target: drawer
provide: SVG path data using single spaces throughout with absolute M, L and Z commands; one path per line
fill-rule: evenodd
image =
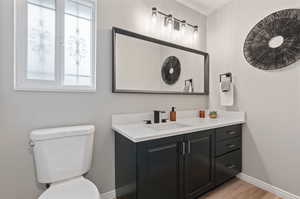
M 234 125 L 232 126 L 225 127 L 217 129 L 216 130 L 216 141 L 218 141 L 232 138 L 241 136 L 241 130 L 242 132 L 241 125 Z
M 229 139 L 222 141 L 216 143 L 216 156 L 220 156 L 227 153 L 241 148 L 241 137 L 235 137 L 237 138 Z
M 219 185 L 232 178 L 241 172 L 241 165 L 242 167 L 241 158 L 241 150 L 237 150 L 237 151 L 232 152 L 218 158 L 216 158 L 216 163 L 215 161 L 216 167 L 216 185 Z

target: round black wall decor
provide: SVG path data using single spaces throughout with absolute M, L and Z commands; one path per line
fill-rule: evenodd
M 260 69 L 265 70 L 274 70 L 279 69 L 285 67 L 294 63 L 300 59 L 300 9 L 286 9 L 274 13 L 268 16 L 262 20 L 251 30 L 246 39 L 244 46 L 244 55 L 247 61 L 253 66 Z
M 178 58 L 174 56 L 169 56 L 171 57 L 166 58 L 161 69 L 161 73 L 162 77 L 163 80 L 166 84 L 171 85 L 175 84 L 178 80 L 180 76 L 181 70 L 181 64 Z

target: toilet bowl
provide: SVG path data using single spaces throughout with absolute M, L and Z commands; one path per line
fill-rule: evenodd
M 79 177 L 66 181 L 52 184 L 39 198 L 40 199 L 100 199 L 100 195 L 98 190 L 96 186 L 90 181 L 86 179 L 83 177 Z
M 83 177 L 89 170 L 91 166 L 95 128 L 92 126 L 74 126 L 72 127 L 68 127 L 38 130 L 31 132 L 30 138 L 33 151 L 38 182 L 45 184 L 50 184 L 50 186 L 38 199 L 99 199 L 101 198 L 97 187 L 89 180 Z

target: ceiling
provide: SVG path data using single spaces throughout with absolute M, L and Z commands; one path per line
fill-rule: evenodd
M 233 0 L 175 0 L 178 2 L 201 13 L 205 15 L 208 15 L 215 11 L 217 9 L 223 6 Z

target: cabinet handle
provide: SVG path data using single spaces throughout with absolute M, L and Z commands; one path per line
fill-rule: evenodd
M 233 135 L 238 134 L 234 131 L 230 131 L 226 133 L 229 135 Z
M 236 168 L 236 165 L 231 165 L 227 166 L 228 169 L 232 169 Z
M 231 149 L 231 148 L 235 148 L 237 146 L 233 144 L 228 144 L 227 147 Z
M 191 143 L 192 142 L 188 141 L 188 154 L 192 153 L 191 152 Z
M 185 155 L 186 153 L 186 149 L 185 142 L 182 142 L 182 155 Z

